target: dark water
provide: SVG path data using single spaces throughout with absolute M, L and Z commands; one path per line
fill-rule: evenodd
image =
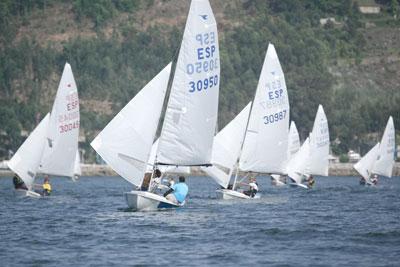
M 99 178 L 83 177 L 77 184 L 63 178 L 53 179 L 52 183 L 55 190 L 53 196 L 45 199 L 19 199 L 13 196 L 11 178 L 0 179 L 0 266 L 95 266 L 156 265 L 201 266 L 209 265 L 226 266 L 238 265 L 299 266 L 400 266 L 400 178 L 381 179 L 379 187 L 360 187 L 356 178 L 337 177 L 316 179 L 316 189 L 304 190 L 300 188 L 271 188 L 266 178 L 259 178 L 263 195 L 261 199 L 246 201 L 225 201 L 216 199 L 214 191 L 216 186 L 209 178 L 199 177 L 189 178 L 190 196 L 186 207 L 179 210 L 158 212 L 125 212 L 126 205 L 122 193 L 131 187 L 121 178 Z

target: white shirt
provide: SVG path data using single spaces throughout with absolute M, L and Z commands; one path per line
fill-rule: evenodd
M 258 187 L 256 183 L 254 182 L 250 182 L 249 184 L 250 188 L 255 190 L 258 191 Z

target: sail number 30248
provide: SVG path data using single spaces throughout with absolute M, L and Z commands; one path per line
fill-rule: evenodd
M 216 75 L 209 77 L 204 79 L 204 80 L 193 81 L 189 82 L 189 92 L 192 93 L 198 91 L 207 90 L 207 89 L 217 85 L 219 81 L 218 82 L 219 78 L 218 75 Z
M 273 114 L 267 115 L 263 117 L 264 119 L 264 124 L 269 124 L 277 122 L 284 119 L 286 116 L 287 111 L 285 110 L 278 112 Z

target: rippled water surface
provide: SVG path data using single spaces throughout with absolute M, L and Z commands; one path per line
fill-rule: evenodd
M 316 187 L 312 190 L 297 188 L 272 188 L 265 177 L 259 177 L 262 194 L 262 199 L 242 201 L 225 201 L 216 199 L 215 193 L 216 185 L 211 179 L 204 177 L 191 177 L 187 180 L 190 190 L 190 195 L 185 207 L 177 210 L 156 212 L 127 212 L 123 192 L 130 190 L 130 185 L 121 178 L 113 177 L 83 177 L 76 183 L 64 178 L 52 178 L 53 196 L 42 199 L 29 199 L 17 198 L 13 195 L 11 178 L 0 178 L 0 266 L 95 266 L 156 265 L 201 266 L 207 265 L 226 266 L 239 265 L 304 266 L 400 266 L 400 178 L 381 179 L 378 187 L 359 187 L 357 178 L 345 177 L 316 178 Z

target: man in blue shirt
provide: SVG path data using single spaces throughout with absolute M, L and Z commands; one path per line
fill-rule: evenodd
M 184 176 L 180 176 L 179 178 L 179 182 L 173 185 L 164 195 L 168 200 L 175 203 L 180 204 L 184 202 L 188 192 L 188 187 L 185 182 L 185 178 Z

